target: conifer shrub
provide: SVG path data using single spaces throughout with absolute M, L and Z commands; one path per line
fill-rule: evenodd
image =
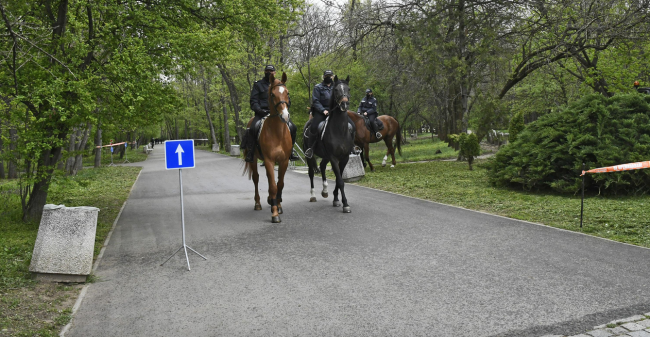
M 459 138 L 460 147 L 460 151 L 459 156 L 466 158 L 469 164 L 469 169 L 472 170 L 472 165 L 475 157 L 480 155 L 480 147 L 477 136 L 473 133 L 468 135 L 466 133 L 462 133 Z
M 527 125 L 514 142 L 501 149 L 488 163 L 490 181 L 497 186 L 514 186 L 529 190 L 540 190 L 549 189 L 566 193 L 574 193 L 580 190 L 582 163 L 586 162 L 586 169 L 650 160 L 650 96 L 635 93 L 615 96 L 608 98 L 596 94 L 587 96 L 559 112 L 546 115 Z M 604 194 L 644 194 L 650 191 L 650 169 L 597 174 L 587 174 L 585 188 Z
M 518 111 L 520 112 L 515 113 L 510 122 L 509 128 L 508 133 L 509 131 L 509 142 L 513 142 L 516 141 L 518 134 L 523 130 L 525 126 L 524 119 L 524 115 L 522 111 Z

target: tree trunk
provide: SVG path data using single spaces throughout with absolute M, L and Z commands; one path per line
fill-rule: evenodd
M 202 81 L 204 96 L 204 107 L 209 125 L 212 140 L 212 144 L 217 144 L 216 136 L 213 123 L 210 116 L 209 111 L 208 105 L 207 90 L 207 85 L 203 69 L 203 67 L 201 67 L 201 71 Z
M 16 150 L 17 136 L 17 131 L 16 127 L 12 126 L 9 130 L 10 136 L 9 140 L 10 140 L 9 146 L 10 158 L 7 164 L 8 174 L 8 179 L 18 179 L 17 164 L 18 157 L 15 151 Z
M 48 190 L 55 164 L 57 163 L 61 156 L 62 147 L 56 147 L 42 151 L 41 155 L 38 162 L 36 170 L 36 177 L 40 177 L 32 187 L 28 202 L 23 210 L 23 220 L 27 222 L 32 222 L 40 221 L 43 211 L 44 206 L 47 200 Z
M 92 128 L 92 124 L 89 122 L 87 122 L 79 143 L 78 142 L 77 153 L 75 157 L 75 161 L 73 167 L 73 175 L 76 175 L 78 171 L 83 170 L 83 154 L 82 152 L 85 148 L 90 135 Z
M 234 115 L 235 128 L 237 135 L 238 140 L 241 141 L 245 127 L 240 119 L 240 113 L 241 109 L 239 104 L 240 100 L 237 89 L 231 76 L 227 69 L 225 68 L 225 64 L 222 64 L 218 67 L 222 75 L 222 79 L 227 86 L 230 94 L 230 98 L 233 109 Z
M 3 149 L 2 130 L 2 122 L 0 119 L 0 179 L 5 179 L 5 174 L 4 163 L 2 159 L 3 151 L 4 153 Z
M 95 138 L 95 146 L 99 146 L 99 148 L 95 147 L 95 156 L 94 167 L 97 168 L 101 167 L 102 143 L 102 135 L 101 122 L 98 121 L 96 133 Z

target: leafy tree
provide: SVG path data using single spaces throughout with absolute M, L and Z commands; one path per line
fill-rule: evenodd
M 480 156 L 480 146 L 476 134 L 472 133 L 471 134 L 461 133 L 459 137 L 458 136 L 460 146 L 460 150 L 459 155 L 467 159 L 469 166 L 469 170 L 473 170 L 472 165 L 475 157 Z

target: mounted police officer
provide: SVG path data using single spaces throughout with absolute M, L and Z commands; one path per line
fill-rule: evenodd
M 318 126 L 320 122 L 324 121 L 329 113 L 330 100 L 333 86 L 333 79 L 334 73 L 330 70 L 326 70 L 323 75 L 323 82 L 316 85 L 313 90 L 312 97 L 312 104 L 311 108 L 312 118 L 308 138 L 308 147 L 305 151 L 305 156 L 308 158 L 312 158 L 313 154 L 313 148 L 318 138 Z
M 377 139 L 381 139 L 382 137 L 381 133 L 377 131 L 376 120 L 378 115 L 377 108 L 377 100 L 373 97 L 373 93 L 371 89 L 366 89 L 366 95 L 361 101 L 358 108 L 357 113 L 369 118 L 370 122 L 371 131 L 375 133 Z
M 275 67 L 272 65 L 267 65 L 264 70 L 265 76 L 261 80 L 254 82 L 250 97 L 250 107 L 255 113 L 251 126 L 247 131 L 246 137 L 247 137 L 246 143 L 247 155 L 245 159 L 246 162 L 253 162 L 254 154 L 257 141 L 257 136 L 254 129 L 255 124 L 270 112 L 268 98 L 269 94 L 270 78 L 271 74 L 275 76 Z M 292 144 L 295 144 L 297 127 L 290 121 L 287 121 L 292 139 Z M 292 153 L 289 160 L 295 160 L 299 159 Z

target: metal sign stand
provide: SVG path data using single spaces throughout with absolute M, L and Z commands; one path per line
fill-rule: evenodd
M 181 212 L 182 234 L 182 246 L 166 260 L 160 265 L 162 266 L 174 256 L 182 249 L 184 249 L 186 259 L 188 268 L 188 271 L 190 271 L 190 265 L 187 250 L 188 249 L 201 257 L 205 260 L 208 259 L 202 255 L 195 250 L 190 247 L 186 245 L 185 235 L 184 212 L 183 194 L 182 175 L 182 169 L 179 169 L 180 194 L 181 206 Z
M 111 167 L 109 166 L 118 166 L 113 163 L 113 148 L 114 147 L 110 146 L 111 158 L 111 163 L 107 166 Z
M 130 161 L 128 161 L 127 153 L 128 147 L 128 143 L 125 142 L 125 148 L 124 152 L 125 156 L 125 161 L 122 163 L 130 163 Z

